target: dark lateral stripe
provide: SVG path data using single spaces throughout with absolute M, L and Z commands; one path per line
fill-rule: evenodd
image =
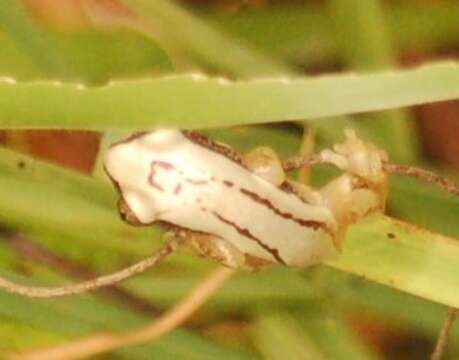
M 217 153 L 225 157 L 230 160 L 231 160 L 244 167 L 242 161 L 241 156 L 236 151 L 226 144 L 218 143 L 210 139 L 204 135 L 194 131 L 188 130 L 181 130 L 182 134 L 189 140 L 194 143 L 209 150 Z
M 229 187 L 233 187 L 234 185 L 234 183 L 230 181 L 226 180 L 222 180 L 224 181 L 222 182 L 225 186 Z
M 326 227 L 324 223 L 319 221 L 313 220 L 307 220 L 295 217 L 291 214 L 286 212 L 282 212 L 281 210 L 277 208 L 267 199 L 263 198 L 256 193 L 243 188 L 240 188 L 241 193 L 249 197 L 254 201 L 262 205 L 263 205 L 271 210 L 276 214 L 286 219 L 291 220 L 302 226 L 315 229 L 316 230 L 321 228 L 325 229 Z
M 215 212 L 212 212 L 214 216 L 218 218 L 219 220 L 232 227 L 240 234 L 254 241 L 265 250 L 269 252 L 274 258 L 276 261 L 284 265 L 286 265 L 285 261 L 281 258 L 277 249 L 274 249 L 265 244 L 259 239 L 252 235 L 248 229 L 244 229 L 240 227 L 236 224 L 229 220 L 221 216 L 221 215 L 214 211 Z

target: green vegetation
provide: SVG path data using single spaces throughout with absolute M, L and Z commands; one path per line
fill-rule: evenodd
M 94 176 L 87 176 L 6 148 L 0 149 L 0 226 L 8 230 L 0 233 L 0 274 L 24 283 L 48 285 L 76 281 L 57 268 L 29 258 L 24 264 L 10 237 L 13 231 L 57 255 L 101 273 L 107 273 L 152 253 L 161 243 L 162 230 L 155 228 L 134 228 L 120 222 L 115 206 L 116 194 L 101 172 L 100 161 L 108 144 L 128 132 L 162 126 L 200 129 L 242 152 L 261 144 L 272 146 L 283 158 L 298 152 L 302 136 L 300 122 L 315 128 L 320 146 L 328 146 L 339 139 L 345 126 L 353 126 L 361 136 L 388 150 L 393 160 L 427 166 L 419 147 L 419 138 L 408 106 L 459 98 L 459 62 L 445 61 L 408 69 L 397 66 L 397 57 L 412 51 L 434 52 L 459 43 L 459 7 L 455 0 L 437 4 L 383 6 L 381 1 L 329 0 L 326 7 L 294 4 L 261 7 L 230 15 L 207 8 L 189 9 L 167 0 L 122 0 L 125 5 L 143 17 L 133 18 L 91 7 L 85 8 L 92 27 L 62 31 L 34 20 L 18 0 L 3 3 L 0 14 L 0 129 L 34 129 L 97 130 L 105 133 Z M 104 358 L 129 359 L 379 359 L 383 356 L 360 340 L 351 327 L 349 317 L 359 311 L 433 342 L 440 328 L 444 305 L 459 307 L 459 226 L 459 199 L 420 181 L 396 176 L 392 178 L 387 211 L 410 226 L 385 215 L 374 216 L 349 228 L 342 256 L 314 269 L 300 270 L 275 268 L 255 274 L 241 273 L 230 279 L 199 315 L 200 330 L 183 327 L 150 344 L 120 349 Z M 0 292 L 0 352 L 60 343 L 99 330 L 121 330 L 143 324 L 155 316 L 118 303 L 104 292 L 63 299 L 31 300 Z M 154 270 L 123 283 L 123 288 L 160 309 L 168 309 L 215 266 L 209 261 L 178 253 Z M 239 325 L 237 336 L 219 334 L 214 328 L 230 319 L 250 320 L 250 327 Z M 300 69 L 320 64 L 357 71 L 308 76 Z M 459 330 L 453 330 L 450 349 L 451 359 L 459 355 Z M 319 183 L 329 176 L 327 169 L 318 168 L 313 179 Z

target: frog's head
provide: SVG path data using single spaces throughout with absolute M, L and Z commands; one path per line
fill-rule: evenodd
M 118 205 L 122 219 L 133 225 L 148 224 L 156 220 L 158 214 L 166 209 L 172 193 L 180 188 L 180 179 L 173 164 L 167 161 L 167 157 L 180 146 L 183 136 L 179 130 L 160 129 L 152 132 L 138 133 L 122 141 L 116 143 L 111 146 L 106 155 L 104 164 L 106 173 L 120 194 L 120 199 Z

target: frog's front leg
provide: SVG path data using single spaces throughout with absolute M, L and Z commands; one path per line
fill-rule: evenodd
M 342 235 L 349 224 L 353 223 L 370 213 L 377 211 L 384 211 L 387 195 L 388 178 L 382 164 L 387 160 L 387 154 L 371 144 L 365 143 L 357 137 L 352 130 L 346 130 L 346 140 L 341 144 L 335 145 L 333 150 L 329 149 L 322 151 L 320 155 L 321 161 L 335 165 L 346 173 L 328 183 L 320 191 L 324 203 L 332 212 L 337 220 L 339 231 Z
M 281 161 L 276 153 L 270 147 L 258 147 L 245 154 L 242 158 L 244 164 L 250 171 L 268 181 L 274 185 L 286 191 L 294 193 L 307 203 L 313 205 L 322 205 L 323 201 L 319 192 L 308 186 L 300 182 L 289 179 L 286 176 Z M 311 150 L 310 148 L 312 139 L 310 135 L 308 135 L 307 147 L 303 147 L 301 153 L 310 155 Z M 304 166 L 302 169 L 304 176 L 309 172 Z
M 242 163 L 253 173 L 274 185 L 279 186 L 285 182 L 286 176 L 282 166 L 282 164 L 277 154 L 271 148 L 262 146 L 253 149 L 242 156 Z

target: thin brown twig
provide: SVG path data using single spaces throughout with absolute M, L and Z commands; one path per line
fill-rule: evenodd
M 21 285 L 13 282 L 4 278 L 0 277 L 0 288 L 8 292 L 28 297 L 39 298 L 45 298 L 79 294 L 85 292 L 91 291 L 95 289 L 117 283 L 135 275 L 143 272 L 156 265 L 177 249 L 183 240 L 183 238 L 173 237 L 168 239 L 164 245 L 151 256 L 117 272 L 79 283 L 58 287 L 41 287 Z
M 289 171 L 296 170 L 303 167 L 308 166 L 312 166 L 317 164 L 324 163 L 323 162 L 319 154 L 314 154 L 312 155 L 307 157 L 299 155 L 298 156 L 294 156 L 282 162 L 282 166 L 284 171 Z
M 383 163 L 383 168 L 387 173 L 411 176 L 416 178 L 436 185 L 456 196 L 459 196 L 459 186 L 453 181 L 445 177 L 428 170 L 409 165 L 396 164 L 387 162 Z M 283 161 L 282 166 L 285 171 L 289 171 L 301 168 L 301 167 L 327 163 L 329 162 L 322 160 L 320 154 L 315 154 L 309 157 L 295 156 Z
M 437 341 L 435 348 L 429 360 L 441 360 L 443 357 L 446 350 L 447 345 L 450 332 L 455 319 L 457 314 L 457 309 L 449 307 L 441 330 L 439 335 Z
M 384 168 L 387 172 L 392 173 L 401 174 L 411 176 L 425 181 L 431 183 L 435 184 L 454 195 L 459 197 L 459 186 L 453 181 L 447 178 L 437 174 L 431 171 L 408 165 L 395 164 L 391 163 L 385 163 Z
M 37 243 L 28 237 L 16 232 L 11 232 L 6 234 L 5 239 L 12 250 L 20 257 L 26 260 L 45 264 L 48 266 L 68 275 L 73 279 L 78 280 L 85 280 L 99 277 L 101 275 L 96 272 L 81 264 L 54 252 L 47 248 Z M 100 294 L 105 296 L 114 302 L 130 308 L 128 309 L 144 314 L 151 315 L 160 313 L 160 308 L 149 301 L 135 294 L 118 284 L 112 284 L 104 288 L 100 289 Z
M 153 340 L 170 331 L 177 327 L 189 318 L 199 307 L 203 305 L 235 271 L 227 268 L 219 267 L 202 280 L 188 295 L 173 308 L 154 321 L 140 328 L 123 333 L 100 333 L 60 346 L 33 351 L 25 353 L 10 355 L 7 359 L 14 360 L 70 360 L 79 359 L 111 351 L 120 347 L 142 343 Z

